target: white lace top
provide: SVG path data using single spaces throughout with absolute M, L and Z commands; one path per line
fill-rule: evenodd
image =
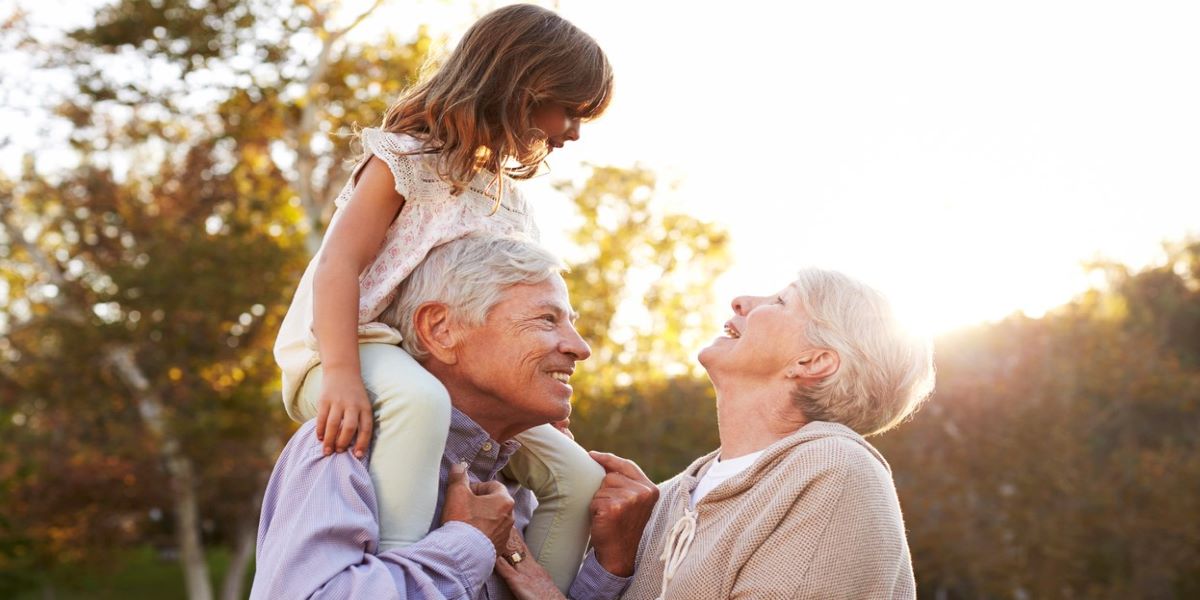
M 523 234 L 537 240 L 539 234 L 527 204 L 520 192 L 508 178 L 504 179 L 503 203 L 495 213 L 495 175 L 482 171 L 462 193 L 451 195 L 452 186 L 438 178 L 429 155 L 403 155 L 420 147 L 419 141 L 407 135 L 368 129 L 361 132 L 365 152 L 384 160 L 394 178 L 396 190 L 405 200 L 402 210 L 387 230 L 379 251 L 374 260 L 359 276 L 359 302 L 358 317 L 360 341 L 398 343 L 401 335 L 395 329 L 375 320 L 393 299 L 399 285 L 433 247 L 478 231 L 506 234 Z M 283 374 L 283 397 L 289 407 L 309 370 L 319 362 L 316 340 L 312 332 L 313 304 L 313 282 L 320 255 L 320 249 L 307 267 L 283 322 L 274 347 L 274 354 Z M 367 162 L 366 158 L 356 166 L 334 204 L 339 210 L 351 200 L 358 175 Z M 340 218 L 340 211 L 334 211 L 333 222 Z

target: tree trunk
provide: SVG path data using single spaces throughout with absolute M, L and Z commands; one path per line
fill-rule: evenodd
M 181 450 L 179 441 L 168 428 L 162 399 L 151 386 L 136 361 L 133 348 L 127 345 L 120 345 L 108 349 L 108 359 L 121 379 L 132 391 L 144 424 L 158 443 L 160 454 L 164 461 L 170 482 L 175 519 L 176 538 L 180 553 L 180 564 L 183 570 L 189 600 L 213 600 L 213 592 L 200 533 L 200 520 L 193 465 L 191 461 Z
M 156 442 L 165 465 L 172 491 L 177 539 L 189 600 L 212 600 L 213 594 L 200 534 L 200 523 L 194 471 L 191 460 L 182 452 L 179 441 L 167 425 L 162 399 L 149 383 L 137 361 L 133 347 L 126 343 L 104 348 L 107 363 L 114 367 L 119 377 L 131 389 L 143 422 Z M 59 288 L 69 285 L 55 263 L 36 245 L 25 240 L 20 228 L 9 220 L 5 205 L 0 205 L 0 223 L 13 243 L 26 249 L 30 257 Z M 65 293 L 57 296 L 56 305 L 64 318 L 82 324 L 87 324 L 86 313 L 77 306 L 65 303 Z
M 332 31 L 324 29 L 329 14 L 320 12 L 314 15 L 313 26 L 320 34 L 322 45 L 305 82 L 305 96 L 299 119 L 292 132 L 296 157 L 295 186 L 305 212 L 309 227 L 306 239 L 306 246 L 310 255 L 315 255 L 321 244 L 328 197 L 318 197 L 313 182 L 316 172 L 317 160 L 311 149 L 311 140 L 319 131 L 317 108 L 318 89 L 328 71 L 334 46 L 345 35 L 360 24 L 372 13 L 383 4 L 385 0 L 376 0 L 343 29 Z
M 251 561 L 254 557 L 257 535 L 257 518 L 242 519 L 237 528 L 234 550 L 222 584 L 221 600 L 240 600 L 246 597 L 243 592 L 243 584 L 249 571 Z
M 213 592 L 208 567 L 200 534 L 200 520 L 191 461 L 185 457 L 179 457 L 169 460 L 168 469 L 172 474 L 172 488 L 175 517 L 176 537 L 180 552 L 180 564 L 184 571 L 185 583 L 189 600 L 213 600 Z

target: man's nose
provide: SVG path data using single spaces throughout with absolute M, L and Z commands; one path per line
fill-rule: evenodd
M 569 332 L 566 337 L 560 345 L 560 351 L 565 354 L 572 356 L 577 361 L 585 360 L 591 356 L 591 350 L 589 346 L 574 327 L 570 325 Z

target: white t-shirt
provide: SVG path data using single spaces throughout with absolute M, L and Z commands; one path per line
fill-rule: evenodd
M 691 497 L 690 508 L 694 508 L 697 503 L 714 488 L 751 466 L 763 451 L 759 451 L 740 457 L 722 461 L 719 456 L 698 483 Z

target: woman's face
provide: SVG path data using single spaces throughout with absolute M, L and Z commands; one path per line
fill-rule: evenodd
M 579 139 L 581 120 L 577 118 L 564 106 L 554 103 L 547 103 L 539 106 L 535 109 L 532 117 L 533 126 L 545 133 L 547 137 L 546 143 L 548 151 L 563 147 L 567 141 L 575 141 Z
M 807 317 L 801 307 L 794 286 L 790 285 L 770 296 L 738 296 L 731 304 L 734 314 L 725 324 L 725 335 L 715 339 L 712 344 L 700 352 L 699 360 L 710 374 L 725 373 L 737 376 L 774 378 L 815 347 L 807 341 L 805 332 Z

